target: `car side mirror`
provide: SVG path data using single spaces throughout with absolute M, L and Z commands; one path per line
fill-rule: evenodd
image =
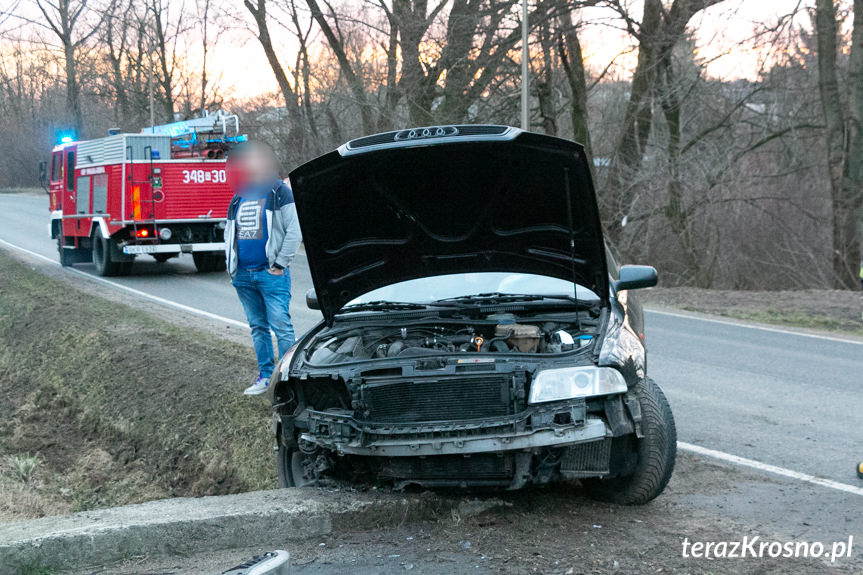
M 39 162 L 38 167 L 38 172 L 39 182 L 42 187 L 48 192 L 47 183 L 47 162 L 43 160 Z
M 616 291 L 631 290 L 656 286 L 658 282 L 658 275 L 656 269 L 650 266 L 634 265 L 625 265 L 620 267 L 619 278 L 614 285 Z
M 310 288 L 306 293 L 306 304 L 309 309 L 316 310 L 320 310 L 320 305 L 316 294 L 314 288 Z

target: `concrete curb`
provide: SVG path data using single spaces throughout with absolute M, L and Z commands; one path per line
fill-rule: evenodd
M 321 536 L 337 530 L 354 530 L 400 524 L 407 520 L 417 520 L 457 514 L 462 517 L 475 515 L 504 504 L 499 500 L 457 500 L 428 495 L 401 497 L 393 494 L 357 493 L 311 489 L 286 489 L 214 497 L 170 499 L 101 510 L 0 525 L 0 575 L 10 575 L 28 564 L 64 569 L 103 565 L 130 557 L 195 553 L 244 547 L 277 545 L 286 541 Z

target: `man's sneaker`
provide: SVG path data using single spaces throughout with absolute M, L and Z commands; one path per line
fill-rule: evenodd
M 244 394 L 247 395 L 259 395 L 263 393 L 267 390 L 269 379 L 268 377 L 259 377 L 254 384 L 245 389 Z

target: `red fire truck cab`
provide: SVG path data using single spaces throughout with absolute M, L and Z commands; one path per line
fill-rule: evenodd
M 101 276 L 129 274 L 134 259 L 140 255 L 150 255 L 160 262 L 190 252 L 198 271 L 223 270 L 225 266 L 223 232 L 232 192 L 227 181 L 225 156 L 232 146 L 246 138 L 238 135 L 238 117 L 220 113 L 191 120 L 147 128 L 141 133 L 112 133 L 106 137 L 85 141 L 73 141 L 69 137 L 55 147 L 45 173 L 50 201 L 52 238 L 57 240 L 60 261 L 63 266 L 92 261 Z

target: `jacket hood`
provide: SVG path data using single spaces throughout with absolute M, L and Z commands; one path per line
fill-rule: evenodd
M 290 176 L 312 277 L 320 306 L 327 323 L 349 301 L 376 288 L 411 279 L 455 273 L 486 272 L 530 273 L 574 281 L 592 290 L 606 303 L 609 289 L 604 245 L 594 189 L 583 147 L 571 141 L 503 126 L 471 126 L 421 128 L 384 133 L 355 140 L 294 170 Z

